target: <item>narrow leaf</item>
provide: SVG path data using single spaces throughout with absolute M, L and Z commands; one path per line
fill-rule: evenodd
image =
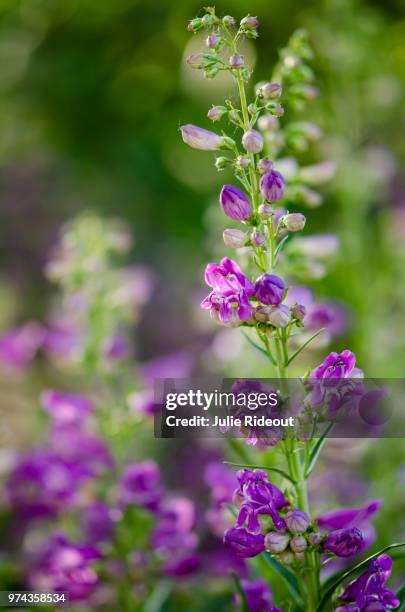
M 258 469 L 275 472 L 281 475 L 285 478 L 289 480 L 291 483 L 296 484 L 294 480 L 292 479 L 288 473 L 281 469 L 273 467 L 269 467 L 260 465 L 252 465 L 240 464 L 228 461 L 224 461 L 225 464 L 231 465 L 235 467 L 237 467 L 249 469 Z
M 325 430 L 321 437 L 317 441 L 310 455 L 308 465 L 305 471 L 305 478 L 308 478 L 314 468 L 320 453 L 326 441 L 326 437 L 334 425 L 332 421 Z
M 345 572 L 325 591 L 317 608 L 315 612 L 321 612 L 329 599 L 330 599 L 334 592 L 340 584 L 354 574 L 362 570 L 367 568 L 369 563 L 374 559 L 380 555 L 392 549 L 401 547 L 405 546 L 405 542 L 400 543 L 395 543 L 385 547 L 354 566 Z
M 279 255 L 278 254 L 281 250 L 285 243 L 289 237 L 288 235 L 287 235 L 279 242 L 275 250 L 275 256 Z
M 250 338 L 246 333 L 242 331 L 242 333 L 245 338 L 251 346 L 252 346 L 263 354 L 275 365 L 274 361 L 267 351 L 261 347 Z
M 285 365 L 286 367 L 304 350 L 318 335 L 324 331 L 325 331 L 325 328 L 321 328 L 314 334 L 302 345 L 292 354 L 288 360 Z
M 265 552 L 259 557 L 264 559 L 269 566 L 280 576 L 286 585 L 290 594 L 297 604 L 302 605 L 302 601 L 300 593 L 299 586 L 297 580 L 291 571 L 282 565 L 273 557 L 269 553 Z

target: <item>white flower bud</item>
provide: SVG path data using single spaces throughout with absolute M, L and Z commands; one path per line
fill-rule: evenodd
M 223 232 L 223 240 L 225 245 L 230 248 L 239 248 L 243 247 L 246 241 L 246 235 L 243 231 L 236 229 L 225 229 Z

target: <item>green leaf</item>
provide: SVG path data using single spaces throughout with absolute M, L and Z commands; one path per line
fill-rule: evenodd
M 397 612 L 400 612 L 405 610 L 405 585 L 403 585 L 398 591 L 395 596 L 399 599 L 400 603 L 399 608 L 397 608 Z
M 319 334 L 323 332 L 327 328 L 321 328 L 314 334 L 302 345 L 292 354 L 288 360 L 285 365 L 286 367 L 304 350 Z
M 232 465 L 232 466 L 237 467 L 249 469 L 258 469 L 275 472 L 281 475 L 285 478 L 289 480 L 291 483 L 296 484 L 296 482 L 292 479 L 288 473 L 281 469 L 273 467 L 269 467 L 261 465 L 252 465 L 240 464 L 228 461 L 224 461 L 225 464 Z
M 250 338 L 246 333 L 242 331 L 242 333 L 245 338 L 251 346 L 252 346 L 263 354 L 268 358 L 269 358 L 269 356 L 266 350 L 261 347 Z
M 240 582 L 239 578 L 236 573 L 232 572 L 231 573 L 231 574 L 235 584 L 236 590 L 239 594 L 241 599 L 241 606 L 240 608 L 242 612 L 249 612 L 249 608 L 247 599 L 246 594 L 243 589 Z
M 334 425 L 332 421 L 325 430 L 321 437 L 317 441 L 313 449 L 310 454 L 308 465 L 305 471 L 305 478 L 307 479 L 311 473 L 316 463 L 320 453 L 326 441 L 326 437 L 327 435 Z
M 243 461 L 250 464 L 251 458 L 246 448 L 246 444 L 238 439 L 227 437 L 227 442 L 236 455 Z
M 315 612 L 321 612 L 329 599 L 330 599 L 334 592 L 340 584 L 354 574 L 362 570 L 367 568 L 368 564 L 375 558 L 389 550 L 400 547 L 405 546 L 405 542 L 400 543 L 395 543 L 385 547 L 354 566 L 345 572 L 325 591 L 317 608 Z
M 145 602 L 143 608 L 144 612 L 160 612 L 165 604 L 169 598 L 173 587 L 173 583 L 164 580 L 159 582 L 158 582 L 151 594 Z
M 275 250 L 275 255 L 276 257 L 281 250 L 284 245 L 284 243 L 288 240 L 289 236 L 290 235 L 287 235 L 279 242 Z
M 287 568 L 282 565 L 273 557 L 269 553 L 265 552 L 258 558 L 263 558 L 268 565 L 278 574 L 283 581 L 287 587 L 290 594 L 297 604 L 302 605 L 302 601 L 300 593 L 299 586 L 297 580 L 292 572 Z

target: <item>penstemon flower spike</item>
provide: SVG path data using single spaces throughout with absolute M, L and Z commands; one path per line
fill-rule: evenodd
M 189 31 L 208 30 L 207 44 L 210 53 L 195 54 L 186 59 L 191 69 L 203 70 L 206 78 L 213 78 L 221 71 L 228 71 L 233 78 L 239 97 L 238 104 L 226 100 L 208 110 L 208 118 L 215 123 L 228 123 L 232 130 L 232 139 L 222 130 L 221 135 L 193 126 L 183 126 L 181 130 L 184 142 L 194 148 L 209 150 L 228 149 L 227 156 L 216 157 L 217 171 L 232 167 L 235 179 L 242 186 L 224 185 L 218 198 L 224 215 L 241 224 L 239 228 L 225 229 L 223 236 L 225 247 L 249 249 L 250 259 L 246 274 L 235 261 L 226 257 L 218 264 L 211 263 L 206 266 L 205 280 L 212 290 L 201 304 L 220 325 L 247 328 L 256 335 L 258 344 L 246 333 L 250 343 L 268 356 L 269 364 L 275 368 L 282 389 L 289 367 L 320 332 L 302 341 L 294 352 L 290 352 L 292 339 L 305 330 L 306 305 L 288 299 L 290 277 L 321 278 L 326 272 L 325 262 L 339 247 L 335 236 L 321 235 L 297 239 L 292 236 L 303 230 L 307 221 L 303 212 L 290 212 L 283 203 L 313 208 L 322 204 L 322 196 L 313 188 L 332 178 L 335 170 L 333 162 L 327 161 L 300 168 L 294 154 L 306 151 L 321 135 L 320 128 L 307 121 L 289 119 L 291 110 L 303 110 L 317 95 L 310 66 L 312 51 L 305 31 L 295 32 L 284 49 L 269 81 L 255 85 L 253 100 L 249 102 L 246 88 L 252 73 L 239 49 L 239 40 L 258 38 L 258 18 L 249 15 L 241 20 L 238 27 L 233 16 L 217 17 L 214 8 L 207 8 L 204 17 L 190 21 Z M 264 554 L 273 556 L 297 577 L 304 608 L 290 603 L 288 609 L 318 612 L 321 600 L 320 568 L 325 557 L 351 558 L 369 546 L 361 521 L 356 523 L 356 513 L 345 511 L 332 527 L 323 529 L 311 512 L 308 499 L 307 481 L 321 450 L 323 441 L 308 440 L 302 441 L 289 436 L 280 441 L 276 435 L 266 445 L 277 445 L 284 457 L 288 477 L 285 491 L 270 481 L 266 472 L 258 469 L 243 469 L 236 474 L 240 485 L 232 498 L 238 511 L 235 525 L 225 531 L 224 545 L 244 559 Z M 333 352 L 306 377 L 310 388 L 309 397 L 314 406 L 325 402 L 324 379 L 358 378 L 363 374 L 355 365 L 355 355 L 346 350 L 339 354 Z M 337 610 L 365 611 L 397 607 L 394 596 L 383 586 L 389 571 L 373 589 L 369 601 L 364 594 L 367 589 L 360 577 L 335 601 Z M 248 609 L 258 609 L 248 601 L 253 587 L 242 583 L 238 585 Z M 382 564 L 388 565 L 384 555 L 366 572 L 365 577 L 380 572 Z M 258 438 L 249 436 L 249 444 L 257 444 Z M 266 610 L 281 610 L 267 603 Z M 260 583 L 260 598 L 266 591 Z M 348 522 L 342 518 L 349 514 L 353 519 Z

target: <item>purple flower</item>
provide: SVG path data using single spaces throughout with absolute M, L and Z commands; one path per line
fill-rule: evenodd
M 166 562 L 162 568 L 162 571 L 165 575 L 176 578 L 181 578 L 195 573 L 199 569 L 200 565 L 200 557 L 194 554 L 188 555 L 180 555 L 176 554 L 170 558 L 170 560 Z
M 274 531 L 270 531 L 272 532 L 267 533 L 265 537 L 265 546 L 266 550 L 272 554 L 278 554 L 286 550 L 290 540 L 290 536 L 286 533 L 282 533 Z
M 230 291 L 228 295 L 220 294 L 213 291 L 201 302 L 201 308 L 210 310 L 211 316 L 226 325 L 238 325 L 242 322 L 250 319 L 253 313 L 253 308 L 251 305 L 244 292 L 237 294 L 231 294 Z
M 44 339 L 44 331 L 41 325 L 35 322 L 28 322 L 20 326 L 4 332 L 0 335 L 0 363 L 4 365 L 7 369 L 14 370 L 21 370 L 31 362 L 35 354 L 42 344 Z
M 257 17 L 251 16 L 248 15 L 241 20 L 240 24 L 241 28 L 248 30 L 255 30 L 257 29 L 259 25 L 259 21 Z
M 255 154 L 260 152 L 263 148 L 264 142 L 262 135 L 257 130 L 251 129 L 243 134 L 242 140 L 242 144 L 244 148 L 247 152 Z
M 153 512 L 158 512 L 164 492 L 164 490 L 160 482 L 160 475 L 158 467 L 153 461 L 145 461 L 142 463 L 129 465 L 125 470 L 119 482 L 119 495 L 120 503 L 125 506 L 132 504 L 145 508 Z
M 239 55 L 232 55 L 229 59 L 229 65 L 233 68 L 239 68 L 243 66 L 244 64 L 244 60 L 243 56 Z
M 264 579 L 257 579 L 255 580 L 241 580 L 241 586 L 245 594 L 246 599 L 249 612 L 277 612 L 278 609 L 272 606 L 272 592 Z
M 284 193 L 284 180 L 282 176 L 277 170 L 271 170 L 262 175 L 260 182 L 260 190 L 262 195 L 266 200 L 271 201 L 276 201 L 281 199 Z
M 35 560 L 29 571 L 29 580 L 31 587 L 36 590 L 56 592 L 60 591 L 68 593 L 70 601 L 79 601 L 87 599 L 92 593 L 99 583 L 97 574 L 92 567 L 93 563 L 101 559 L 100 553 L 94 547 L 74 544 L 61 534 L 53 534 L 42 551 Z
M 305 532 L 309 528 L 310 520 L 308 516 L 304 511 L 297 509 L 291 509 L 285 516 L 285 521 L 288 528 L 291 532 L 300 534 Z
M 250 218 L 253 211 L 252 206 L 246 195 L 238 188 L 232 185 L 224 185 L 220 193 L 219 201 L 223 211 L 227 216 L 234 220 L 244 221 Z
M 50 414 L 56 424 L 67 425 L 79 425 L 85 422 L 90 414 L 93 412 L 93 405 L 87 398 L 81 395 L 68 393 L 56 390 L 48 390 L 41 394 L 41 403 L 44 410 Z
M 330 303 L 312 304 L 308 307 L 304 322 L 305 329 L 310 330 L 317 330 L 323 328 L 333 337 L 338 337 L 343 335 L 348 325 L 348 314 L 346 308 L 337 303 L 329 302 Z
M 269 515 L 272 519 L 276 529 L 281 530 L 285 529 L 285 522 L 276 511 L 289 505 L 288 501 L 280 490 L 268 480 L 267 474 L 260 470 L 251 471 L 246 469 L 237 472 L 237 476 L 239 483 L 239 489 L 237 492 L 240 496 L 244 500 L 240 508 L 236 524 L 239 528 L 247 522 L 247 529 L 253 533 L 258 533 L 260 530 L 260 525 L 258 519 L 258 515 Z
M 113 458 L 104 440 L 93 433 L 82 430 L 73 425 L 60 425 L 56 424 L 52 429 L 50 433 L 50 440 L 52 448 L 65 460 L 75 465 L 76 469 L 81 476 L 87 478 L 95 477 L 111 469 L 114 465 Z
M 282 279 L 274 275 L 264 274 L 258 278 L 255 285 L 255 294 L 258 300 L 264 304 L 269 305 L 278 305 L 282 302 L 284 293 L 285 285 Z
M 195 507 L 193 502 L 189 498 L 178 497 L 165 502 L 164 506 L 161 507 L 159 513 L 159 522 L 152 535 L 152 546 L 162 554 L 170 554 L 181 550 L 189 551 L 195 549 L 198 543 L 198 538 L 192 531 L 195 521 Z
M 224 545 L 240 557 L 245 558 L 255 557 L 264 551 L 264 536 L 261 534 L 253 534 L 243 528 L 229 528 L 224 535 Z
M 277 306 L 273 306 L 269 309 L 268 318 L 269 321 L 274 327 L 281 328 L 287 327 L 291 320 L 291 316 L 290 309 L 286 306 L 281 304 Z
M 180 128 L 183 141 L 191 147 L 197 149 L 206 151 L 219 149 L 224 143 L 224 138 L 210 131 L 191 124 L 188 124 Z
M 377 499 L 368 503 L 363 506 L 350 508 L 343 508 L 325 513 L 317 518 L 317 523 L 322 530 L 339 529 L 352 527 L 356 527 L 361 530 L 363 537 L 363 543 L 359 552 L 362 552 L 370 546 L 375 541 L 375 529 L 369 520 L 379 511 L 382 501 Z
M 208 285 L 213 288 L 215 292 L 226 294 L 229 292 L 236 293 L 242 291 L 249 297 L 253 295 L 255 290 L 252 282 L 244 275 L 236 262 L 228 258 L 223 258 L 219 264 L 207 264 L 205 271 L 205 280 Z
M 400 601 L 385 585 L 391 574 L 392 568 L 392 560 L 387 554 L 383 554 L 371 561 L 367 570 L 348 585 L 343 593 L 339 598 L 339 601 L 345 604 L 342 609 L 345 610 L 351 609 L 356 611 L 367 612 L 377 610 L 385 610 L 399 607 Z
M 315 368 L 311 374 L 311 378 L 319 379 L 336 378 L 347 378 L 351 375 L 355 376 L 354 372 L 356 360 L 354 353 L 347 349 L 339 354 L 335 352 L 330 353 L 320 365 L 316 368 Z
M 112 539 L 114 532 L 114 523 L 111 517 L 111 510 L 107 505 L 101 502 L 95 502 L 84 509 L 82 519 L 82 525 L 86 541 L 92 544 L 97 544 L 103 542 L 107 542 Z
M 350 557 L 358 554 L 363 548 L 363 536 L 361 531 L 356 527 L 339 529 L 330 533 L 323 543 L 323 548 L 339 557 Z
M 15 467 L 10 474 L 7 484 L 7 494 L 10 503 L 17 514 L 29 520 L 36 518 L 55 516 L 74 503 L 80 479 L 80 474 L 76 465 L 65 460 L 52 451 L 35 450 L 28 453 L 20 458 Z

